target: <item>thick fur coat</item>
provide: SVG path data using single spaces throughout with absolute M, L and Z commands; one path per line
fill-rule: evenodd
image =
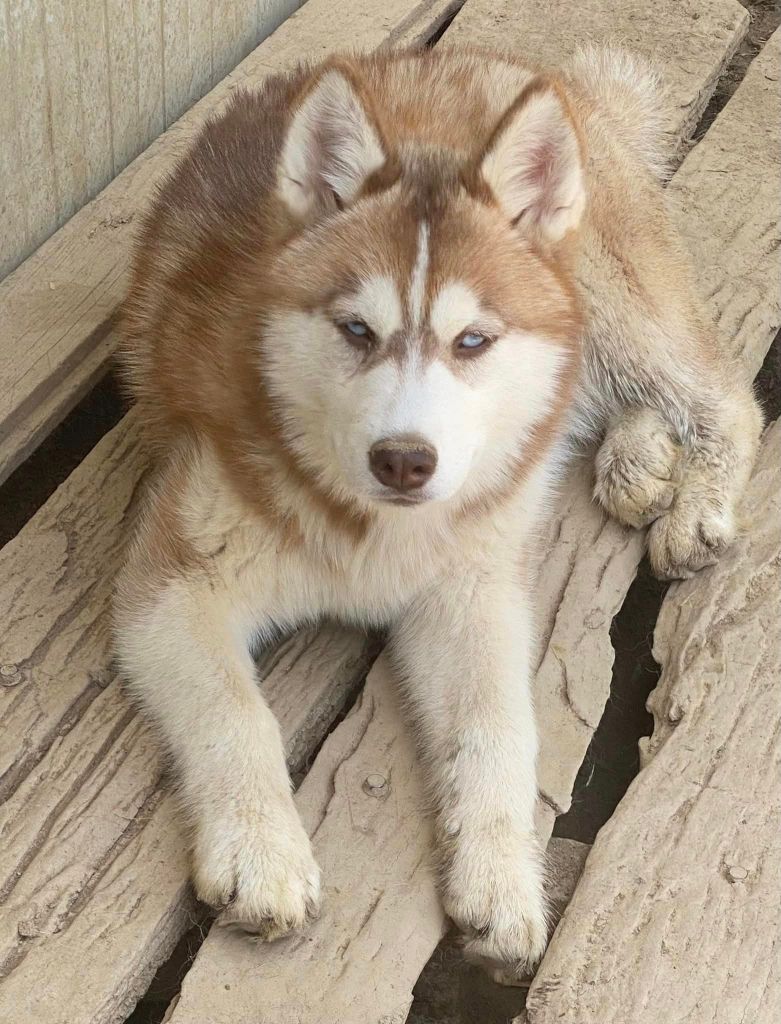
M 529 684 L 534 589 L 529 577 L 536 527 L 569 436 L 598 441 L 594 497 L 619 521 L 648 529 L 648 556 L 660 576 L 685 575 L 711 562 L 735 535 L 738 502 L 754 458 L 761 422 L 750 388 L 720 350 L 660 188 L 665 162 L 653 74 L 622 53 L 590 50 L 562 71 L 542 71 L 504 54 L 455 50 L 342 57 L 269 80 L 259 92 L 237 94 L 160 189 L 140 236 L 125 314 L 124 366 L 161 463 L 117 589 L 116 644 L 130 691 L 157 728 L 174 765 L 184 816 L 191 829 L 194 879 L 200 897 L 222 909 L 221 920 L 271 938 L 303 925 L 320 901 L 320 875 L 292 801 L 279 730 L 256 685 L 250 649 L 277 631 L 325 616 L 389 629 L 390 648 L 419 742 L 436 823 L 445 907 L 465 932 L 467 952 L 510 980 L 545 948 L 546 918 L 534 826 L 536 740 Z

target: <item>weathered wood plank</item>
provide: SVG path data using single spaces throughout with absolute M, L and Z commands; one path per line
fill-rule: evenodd
M 471 0 L 446 33 L 445 44 L 483 45 L 521 52 L 543 65 L 560 63 L 589 41 L 596 43 L 615 42 L 653 61 L 659 67 L 669 91 L 668 127 L 674 146 L 687 140 L 702 115 L 726 61 L 733 55 L 748 27 L 748 13 L 736 0 L 664 0 L 651 4 L 643 0 L 623 0 L 619 3 L 572 3 L 568 0 L 547 0 L 543 6 L 536 0 Z
M 752 529 L 717 566 L 671 589 L 656 627 L 654 652 L 664 671 L 649 704 L 656 720 L 647 763 L 595 843 L 583 877 L 536 978 L 527 1003 L 529 1024 L 577 1020 L 579 1024 L 651 1024 L 672 1020 L 694 1024 L 769 1024 L 781 1015 L 781 984 L 777 945 L 781 928 L 778 894 L 781 889 L 781 571 L 781 422 L 770 428 L 746 498 Z
M 546 891 L 550 901 L 553 920 L 557 921 L 561 918 L 573 896 L 585 866 L 591 848 L 589 844 L 565 838 L 551 837 L 546 850 Z
M 778 220 L 781 207 L 781 180 L 778 163 L 781 145 L 781 30 L 776 31 L 752 64 L 742 84 L 710 128 L 704 140 L 691 151 L 668 188 L 675 217 L 693 255 L 701 293 L 707 298 L 724 337 L 732 340 L 732 348 L 753 380 L 781 323 L 781 227 Z M 718 268 L 714 267 L 714 254 L 718 254 Z
M 310 0 L 231 73 L 118 175 L 108 186 L 0 284 L 0 483 L 36 446 L 44 435 L 71 409 L 103 369 L 117 342 L 110 321 L 125 291 L 128 257 L 138 215 L 150 198 L 154 185 L 185 151 L 198 129 L 226 103 L 237 86 L 257 86 L 270 74 L 289 69 L 308 57 L 317 58 L 346 45 L 361 51 L 388 44 L 413 45 L 426 39 L 454 7 L 454 0 L 372 0 L 357 6 L 349 0 Z M 31 127 L 17 116 L 23 124 L 22 142 L 31 129 L 37 139 L 45 137 L 45 126 Z M 129 132 L 141 115 L 134 107 L 122 138 L 131 147 Z M 184 83 L 175 78 L 170 102 L 179 106 Z M 25 74 L 34 75 L 37 66 L 33 60 Z M 122 89 L 134 99 L 136 89 Z M 117 69 L 125 68 L 123 51 Z M 285 10 L 298 5 L 287 0 Z M 118 158 L 117 168 L 129 151 Z M 9 133 L 16 140 L 16 128 Z

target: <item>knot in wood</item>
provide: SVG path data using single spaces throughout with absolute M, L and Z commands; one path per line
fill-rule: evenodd
M 18 685 L 22 680 L 22 674 L 16 665 L 10 664 L 2 664 L 0 667 L 0 685 L 11 687 Z
M 366 778 L 363 785 L 364 791 L 369 795 L 377 797 L 385 796 L 388 791 L 388 782 L 386 777 L 378 773 L 371 773 Z
M 667 716 L 668 720 L 671 724 L 676 724 L 681 721 L 684 716 L 684 709 L 680 702 L 673 700 L 669 707 Z
M 727 865 L 727 876 L 729 881 L 733 883 L 739 882 L 745 880 L 748 876 L 748 870 L 740 865 Z

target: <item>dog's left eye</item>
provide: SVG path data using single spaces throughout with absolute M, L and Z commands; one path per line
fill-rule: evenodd
M 488 346 L 493 339 L 486 335 L 478 331 L 466 331 L 456 340 L 456 349 L 468 353 L 476 352 Z

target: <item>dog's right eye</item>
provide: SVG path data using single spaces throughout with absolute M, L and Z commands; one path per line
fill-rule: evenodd
M 367 325 L 360 321 L 348 321 L 344 326 L 350 334 L 359 337 L 364 337 L 369 333 L 369 329 Z
M 338 323 L 337 325 L 348 342 L 353 345 L 358 347 L 365 348 L 374 342 L 375 338 L 374 334 L 367 324 L 359 320 L 347 320 Z

